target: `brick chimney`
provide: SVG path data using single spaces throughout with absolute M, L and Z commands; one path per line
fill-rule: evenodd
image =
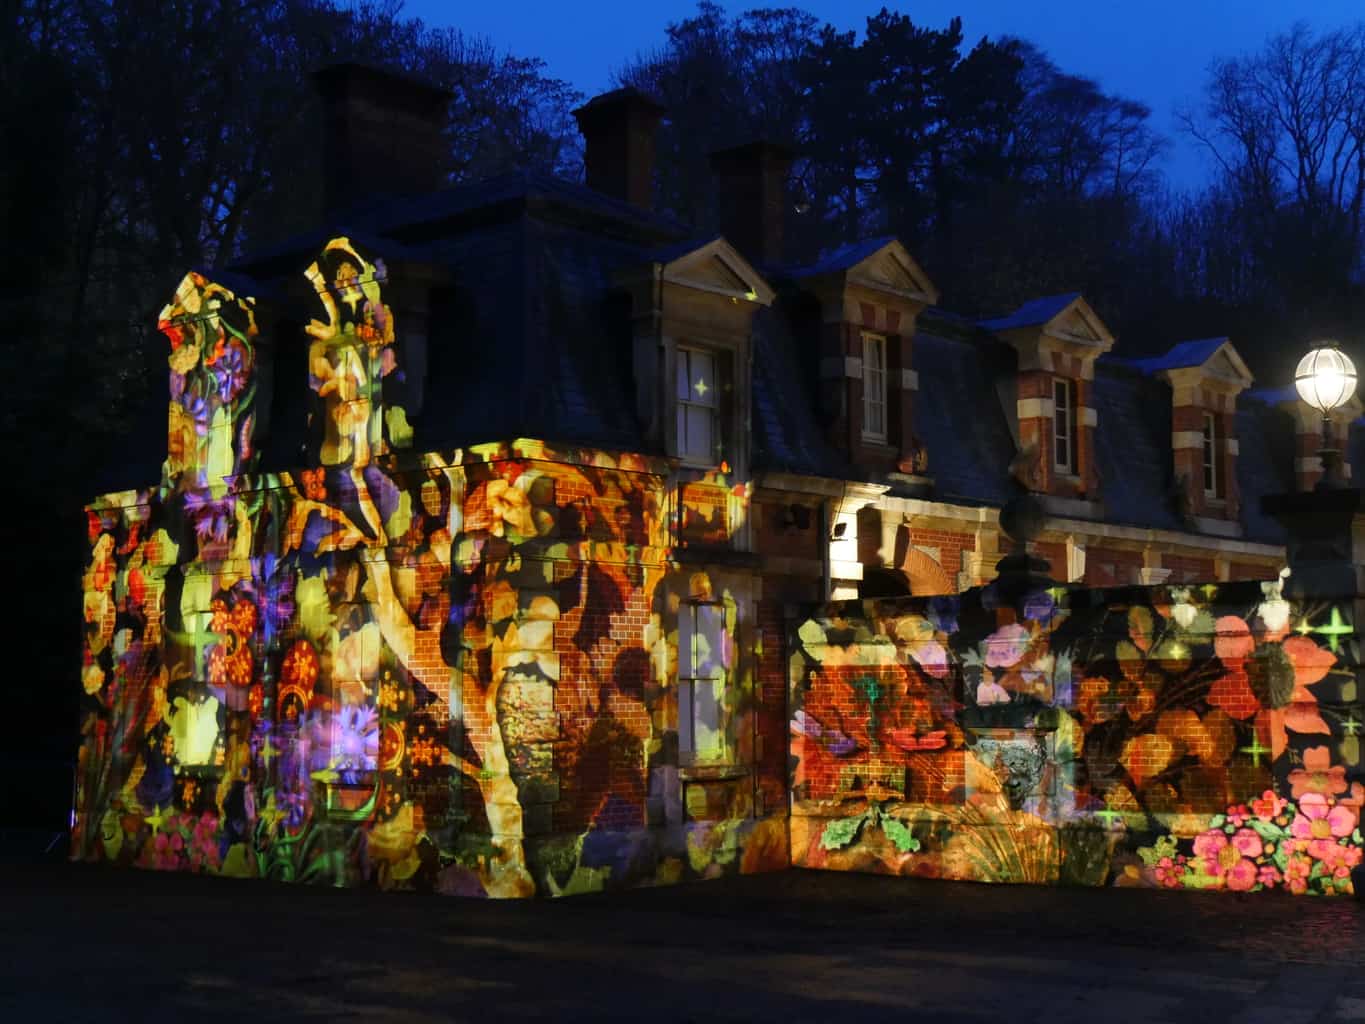
M 711 153 L 710 159 L 717 186 L 720 232 L 747 258 L 757 264 L 771 265 L 781 262 L 783 255 L 785 210 L 787 199 L 786 181 L 793 159 L 793 153 L 785 147 L 768 141 L 757 141 Z
M 655 153 L 655 131 L 666 109 L 632 87 L 625 87 L 598 96 L 573 112 L 585 141 L 585 160 L 586 182 L 589 188 L 647 210 L 653 208 L 653 177 Z
M 444 186 L 447 151 L 444 135 L 451 93 L 447 90 L 379 69 L 355 63 L 339 63 L 317 70 L 312 77 L 323 103 L 324 129 L 324 207 L 328 215 L 351 206 L 368 196 L 416 194 L 438 190 Z

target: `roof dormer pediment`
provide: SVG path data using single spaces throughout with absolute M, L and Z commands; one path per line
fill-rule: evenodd
M 826 319 L 858 320 L 855 309 L 857 302 L 878 303 L 913 317 L 923 308 L 939 301 L 938 290 L 903 244 L 896 238 L 878 238 L 842 247 L 794 274 L 819 296 L 826 309 Z
M 751 264 L 722 236 L 703 243 L 687 243 L 650 254 L 648 265 L 656 269 L 662 282 L 684 288 L 770 306 L 775 296 L 773 289 Z
M 1195 389 L 1205 389 L 1231 395 L 1239 394 L 1254 382 L 1252 374 L 1228 338 L 1220 337 L 1179 343 L 1162 356 L 1136 361 L 1137 366 L 1172 385 L 1176 405 L 1193 403 Z
M 1094 358 L 1109 352 L 1116 338 L 1080 293 L 1067 293 L 1029 301 L 1007 316 L 980 321 L 978 325 L 996 334 L 1019 352 L 1021 369 L 1032 370 L 1041 369 L 1062 372 L 1066 368 L 1058 364 L 1057 355 L 1080 358 L 1084 376 L 1091 376 Z

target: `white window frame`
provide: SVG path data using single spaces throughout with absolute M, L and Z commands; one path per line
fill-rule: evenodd
M 885 335 L 865 331 L 861 333 L 862 349 L 862 372 L 863 384 L 861 437 L 866 440 L 885 444 L 888 435 L 887 424 L 888 403 L 887 382 L 887 340 Z
M 716 452 L 724 443 L 719 397 L 718 366 L 725 354 L 714 349 L 693 345 L 678 345 L 676 352 L 677 364 L 674 381 L 676 445 L 678 457 L 686 464 L 712 467 L 720 462 Z M 694 353 L 710 361 L 712 382 L 709 390 L 694 397 L 690 385 L 687 399 L 677 395 L 677 376 L 684 373 L 691 382 L 691 360 Z M 687 413 L 688 409 L 703 409 L 709 414 L 711 426 L 711 444 L 705 453 L 688 450 L 686 436 Z
M 1224 497 L 1223 473 L 1225 464 L 1224 456 L 1220 449 L 1221 441 L 1216 414 L 1209 412 L 1203 412 L 1203 485 L 1206 498 L 1221 501 Z
M 682 763 L 726 763 L 733 757 L 726 734 L 728 723 L 723 704 L 733 667 L 725 664 L 724 651 L 706 652 L 711 656 L 703 658 L 697 641 L 705 635 L 700 622 L 701 608 L 709 609 L 719 622 L 719 643 L 724 644 L 728 635 L 733 650 L 733 634 L 726 604 L 717 601 L 687 600 L 679 605 L 677 698 L 678 714 L 677 730 L 679 758 Z M 705 706 L 715 711 L 715 720 L 707 724 L 713 733 L 721 737 L 715 750 L 697 751 L 697 713 Z M 710 689 L 709 699 L 702 701 L 702 686 Z M 699 661 L 707 664 L 706 674 L 699 674 Z
M 1075 382 L 1068 378 L 1053 377 L 1053 461 L 1056 469 L 1068 475 L 1078 474 L 1077 444 L 1078 426 Z

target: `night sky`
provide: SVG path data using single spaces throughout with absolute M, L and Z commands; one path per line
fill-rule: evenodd
M 1316 29 L 1333 28 L 1365 20 L 1364 0 L 1028 0 L 922 0 L 916 3 L 892 5 L 928 27 L 943 27 L 952 16 L 962 16 L 968 45 L 984 36 L 1017 35 L 1036 43 L 1064 70 L 1096 78 L 1106 90 L 1146 102 L 1152 108 L 1154 126 L 1172 138 L 1164 169 L 1173 185 L 1185 187 L 1201 184 L 1207 169 L 1204 156 L 1176 129 L 1176 105 L 1199 100 L 1205 70 L 1212 59 L 1257 49 L 1267 36 L 1287 29 L 1296 19 L 1306 19 Z M 512 3 L 449 4 L 434 0 L 408 0 L 403 10 L 434 25 L 452 25 L 490 40 L 499 50 L 546 60 L 549 72 L 589 95 L 608 89 L 612 73 L 630 56 L 662 45 L 667 23 L 688 17 L 697 9 L 693 0 L 593 0 L 582 5 L 555 0 L 516 0 Z M 814 0 L 793 4 L 842 29 L 863 29 L 866 17 L 880 8 L 880 1 Z M 722 5 L 732 13 L 765 4 L 750 0 Z M 788 6 L 790 0 L 771 0 L 766 6 Z

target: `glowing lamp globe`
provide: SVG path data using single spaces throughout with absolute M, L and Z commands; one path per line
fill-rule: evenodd
M 1295 387 L 1301 399 L 1325 416 L 1333 410 L 1346 404 L 1356 391 L 1357 375 L 1353 362 L 1331 343 L 1312 350 L 1299 361 L 1295 373 Z

